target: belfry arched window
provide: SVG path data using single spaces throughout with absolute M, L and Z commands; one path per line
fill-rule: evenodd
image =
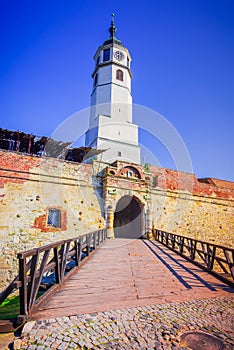
M 110 59 L 110 49 L 105 49 L 103 52 L 103 62 L 109 61 Z
M 116 71 L 116 79 L 122 81 L 123 81 L 123 71 L 119 69 Z

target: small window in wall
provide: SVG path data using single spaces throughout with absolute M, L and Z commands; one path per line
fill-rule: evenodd
M 152 179 L 152 187 L 156 187 L 158 184 L 158 177 L 156 176 L 155 175 Z
M 98 74 L 96 74 L 94 80 L 94 86 L 96 86 L 98 81 Z
M 123 71 L 119 69 L 116 71 L 116 79 L 122 81 L 123 81 Z
M 121 152 L 119 150 L 118 152 L 118 157 L 122 156 L 121 155 Z
M 103 51 L 103 62 L 111 60 L 110 59 L 110 49 L 107 49 Z
M 141 176 L 138 170 L 137 169 L 137 168 L 130 166 L 126 166 L 128 167 L 124 167 L 123 169 L 125 172 L 127 176 L 131 176 L 135 178 L 141 179 Z
M 127 65 L 129 68 L 129 64 L 130 62 L 128 56 L 127 58 Z
M 61 210 L 53 208 L 48 210 L 48 214 L 47 225 L 59 228 L 61 228 Z

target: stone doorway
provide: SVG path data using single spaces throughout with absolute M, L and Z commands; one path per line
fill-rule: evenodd
M 135 198 L 131 196 L 126 195 L 121 198 L 117 203 L 114 215 L 114 233 L 116 238 L 127 238 L 136 239 L 142 237 L 143 233 L 143 227 L 142 223 L 143 217 L 143 207 L 141 203 Z

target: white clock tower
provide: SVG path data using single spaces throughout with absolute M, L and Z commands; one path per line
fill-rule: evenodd
M 106 150 L 97 157 L 102 161 L 110 163 L 116 160 L 122 160 L 138 164 L 140 164 L 140 149 L 138 143 L 138 126 L 132 123 L 132 117 L 131 74 L 130 68 L 131 58 L 128 49 L 123 46 L 121 41 L 116 38 L 116 28 L 114 22 L 114 15 L 112 15 L 111 27 L 109 28 L 110 38 L 105 41 L 103 45 L 99 47 L 94 57 L 96 64 L 93 74 L 93 88 L 91 96 L 91 107 L 89 129 L 86 133 L 86 146 L 104 150 Z

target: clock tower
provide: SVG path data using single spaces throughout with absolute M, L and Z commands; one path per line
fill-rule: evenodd
M 138 164 L 140 163 L 140 149 L 138 143 L 138 126 L 132 123 L 132 106 L 131 83 L 132 76 L 130 68 L 131 62 L 131 57 L 127 48 L 123 46 L 121 41 L 116 38 L 116 29 L 114 21 L 114 15 L 112 15 L 111 25 L 109 29 L 110 34 L 110 38 L 104 42 L 102 46 L 99 47 L 94 56 L 95 64 L 95 68 L 92 75 L 93 81 L 93 87 L 91 95 L 91 101 L 89 129 L 86 133 L 86 146 L 105 151 L 98 156 L 99 160 L 110 163 L 116 160 L 122 160 Z

